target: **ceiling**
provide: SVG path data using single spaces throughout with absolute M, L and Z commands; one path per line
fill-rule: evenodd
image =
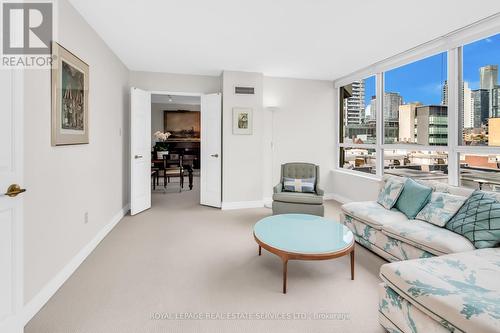
M 180 105 L 178 104 L 187 105 L 200 105 L 200 97 L 198 96 L 188 96 L 170 95 L 166 95 L 152 94 L 151 97 L 151 102 L 154 103 L 171 104 Z
M 332 0 L 175 0 L 102 0 L 98 1 L 69 0 L 130 70 L 209 75 L 220 75 L 222 70 L 257 71 L 269 76 L 332 80 L 443 35 L 496 13 L 500 12 L 500 0 L 421 0 L 417 1 L 381 0 L 336 1 Z

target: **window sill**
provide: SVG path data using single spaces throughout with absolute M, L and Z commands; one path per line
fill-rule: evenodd
M 342 174 L 359 177 L 362 178 L 374 181 L 380 181 L 383 179 L 382 178 L 376 175 L 374 175 L 357 171 L 346 169 L 338 168 L 331 170 L 336 173 Z

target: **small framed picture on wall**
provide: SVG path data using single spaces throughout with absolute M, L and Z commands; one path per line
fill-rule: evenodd
M 251 135 L 253 130 L 253 112 L 252 108 L 247 108 L 237 107 L 233 109 L 233 134 L 240 135 Z
M 52 146 L 64 145 L 85 144 L 89 144 L 88 109 L 89 77 L 89 66 L 83 61 L 75 55 L 54 41 L 52 47 L 52 51 L 54 60 L 52 66 Z

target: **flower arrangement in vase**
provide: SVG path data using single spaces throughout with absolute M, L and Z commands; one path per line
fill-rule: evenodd
M 155 148 L 156 148 L 156 154 L 158 159 L 163 159 L 163 156 L 168 154 L 168 151 L 166 143 L 165 143 L 167 139 L 171 136 L 171 132 L 166 132 L 164 133 L 160 131 L 158 131 L 153 134 L 156 140 L 158 141 Z

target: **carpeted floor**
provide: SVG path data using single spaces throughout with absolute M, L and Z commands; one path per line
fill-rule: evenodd
M 153 193 L 153 208 L 134 217 L 126 216 L 45 306 L 26 326 L 25 333 L 90 333 L 193 332 L 298 332 L 343 332 L 384 332 L 377 322 L 378 306 L 377 288 L 379 267 L 385 262 L 370 252 L 358 246 L 356 250 L 356 280 L 350 281 L 349 256 L 333 260 L 316 262 L 292 261 L 288 263 L 288 294 L 281 294 L 282 264 L 278 257 L 265 251 L 260 258 L 257 254 L 257 246 L 252 236 L 252 228 L 255 222 L 271 213 L 269 208 L 223 211 L 198 205 L 200 188 L 195 184 L 195 190 L 178 193 Z M 340 206 L 332 200 L 326 203 L 326 217 L 338 218 Z

